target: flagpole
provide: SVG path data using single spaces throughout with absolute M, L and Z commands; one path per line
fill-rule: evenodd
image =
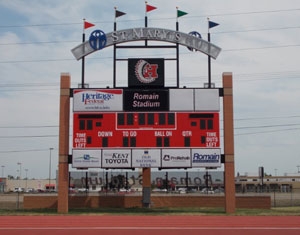
M 212 84 L 211 81 L 211 57 L 212 56 L 208 55 L 208 78 L 209 84 L 208 82 L 209 87 L 210 89 Z M 212 28 L 217 26 L 220 24 L 210 21 L 209 18 L 207 18 L 208 22 L 208 41 L 210 44 L 210 28 Z
M 208 88 L 211 88 L 211 57 L 212 56 L 208 55 Z M 207 18 L 208 22 L 208 41 L 210 44 L 210 34 L 209 27 L 210 29 L 209 24 L 209 18 Z
M 113 88 L 116 88 L 116 59 L 117 61 L 116 54 L 117 48 L 116 44 L 114 44 L 113 51 Z M 123 12 L 117 10 L 117 7 L 114 7 L 115 11 L 114 26 L 114 31 L 117 31 L 117 21 L 116 23 L 117 18 L 121 16 L 127 14 Z
M 117 17 L 116 16 L 117 11 L 117 7 L 114 7 L 115 11 L 114 25 L 114 31 L 118 30 L 117 29 L 116 20 Z
M 147 1 L 145 1 L 145 28 L 149 27 L 148 26 L 147 10 Z M 148 44 L 148 42 L 146 38 L 145 40 L 145 46 L 149 45 Z
M 177 64 L 177 89 L 179 86 L 179 43 L 176 43 L 176 48 Z M 176 19 L 176 30 L 178 33 L 179 29 L 179 23 L 178 18 L 187 14 L 186 12 L 178 10 L 178 7 L 176 7 L 176 14 L 177 12 Z
M 179 45 L 180 44 L 176 43 L 176 59 L 177 57 L 176 62 L 177 62 L 176 65 L 177 73 L 176 71 L 177 79 L 177 88 L 179 88 L 179 82 L 180 84 L 179 77 Z M 176 7 L 176 30 L 178 33 L 179 29 L 178 14 L 178 7 Z
M 85 56 L 83 56 L 82 59 L 82 69 L 81 84 L 81 88 L 84 88 L 85 72 Z M 82 39 L 82 43 L 86 42 L 85 41 L 85 19 L 83 19 L 83 30 Z
M 116 44 L 114 44 L 113 51 L 113 88 L 116 88 Z M 115 11 L 114 27 L 114 31 L 118 30 L 117 29 L 116 16 L 117 7 L 114 7 Z
M 149 27 L 148 26 L 147 12 L 147 1 L 145 1 L 145 28 Z

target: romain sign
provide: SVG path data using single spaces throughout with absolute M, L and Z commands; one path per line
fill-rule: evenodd
M 124 111 L 168 111 L 169 109 L 169 91 L 166 89 L 149 90 L 135 89 L 124 89 L 123 107 Z
M 134 28 L 115 31 L 106 34 L 106 44 L 104 47 L 114 46 L 113 45 L 127 42 L 145 40 L 162 41 L 172 43 L 179 44 L 203 53 L 208 55 L 215 59 L 216 59 L 220 52 L 221 52 L 221 48 L 209 42 L 195 36 L 181 32 L 167 29 L 155 28 Z M 91 47 L 91 46 L 88 40 L 72 49 L 72 52 L 76 59 L 78 60 L 96 51 L 98 51 Z

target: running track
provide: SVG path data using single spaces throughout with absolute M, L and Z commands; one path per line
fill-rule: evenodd
M 44 235 L 95 235 L 104 234 L 115 235 L 119 234 L 126 235 L 138 234 L 143 235 L 169 235 L 189 235 L 200 234 L 211 235 L 215 234 L 222 235 L 235 235 L 239 234 L 246 235 L 275 235 L 279 234 L 290 235 L 300 235 L 300 216 L 107 216 L 91 215 L 81 216 L 58 215 L 56 216 L 0 216 L 0 235 Z

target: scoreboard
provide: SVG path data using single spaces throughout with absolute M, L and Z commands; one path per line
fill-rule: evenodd
M 73 100 L 73 167 L 82 168 L 98 167 L 103 168 L 124 168 L 146 167 L 163 168 L 220 167 L 221 163 L 220 142 L 219 89 L 177 89 L 164 87 L 159 89 L 139 89 L 135 88 L 123 89 L 73 89 Z
M 122 147 L 137 148 L 155 148 L 159 147 L 168 148 L 194 147 L 209 148 L 215 148 L 220 147 L 219 116 L 219 112 L 154 112 L 94 112 L 92 113 L 80 112 L 73 115 L 73 148 L 118 148 Z

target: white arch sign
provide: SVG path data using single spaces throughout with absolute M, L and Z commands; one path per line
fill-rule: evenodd
M 115 31 L 106 34 L 106 43 L 105 47 L 114 46 L 112 45 L 123 43 L 135 41 L 147 40 L 152 41 L 161 41 L 173 43 L 182 45 L 193 49 L 201 52 L 216 59 L 220 52 L 221 52 L 221 48 L 209 42 L 195 36 L 177 31 L 167 29 L 155 28 L 150 28 L 146 27 L 144 28 L 134 28 Z M 71 50 L 76 59 L 78 60 L 98 50 L 91 47 L 89 41 L 85 41 L 85 42 L 77 46 Z

